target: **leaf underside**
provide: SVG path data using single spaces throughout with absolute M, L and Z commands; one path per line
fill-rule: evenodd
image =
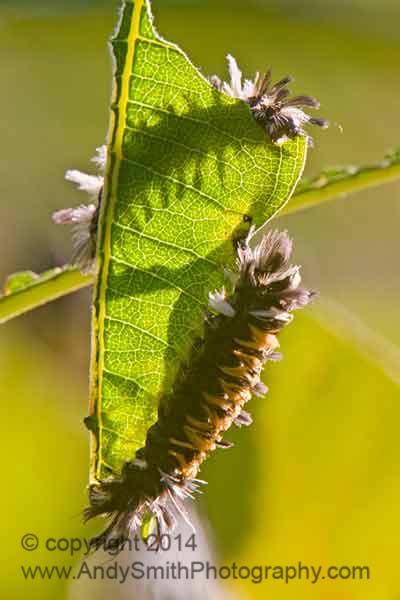
M 285 205 L 279 216 L 315 207 L 330 200 L 400 179 L 400 148 L 384 156 L 384 160 L 374 165 L 361 167 L 350 166 L 333 169 L 325 170 L 311 180 L 302 180 L 290 202 Z M 38 275 L 29 271 L 20 272 L 9 276 L 0 295 L 0 324 L 60 297 L 92 284 L 92 276 L 80 274 L 76 268 L 67 265 Z
M 249 230 L 248 215 L 258 228 L 287 202 L 301 175 L 306 157 L 306 140 L 300 137 L 279 147 L 272 145 L 261 128 L 253 121 L 246 103 L 231 98 L 215 90 L 190 62 L 178 47 L 160 38 L 153 28 L 149 2 L 142 0 L 124 4 L 118 29 L 112 41 L 115 64 L 115 78 L 105 191 L 99 226 L 98 255 L 99 268 L 94 301 L 91 399 L 88 426 L 92 433 L 91 479 L 97 479 L 118 472 L 125 461 L 133 458 L 136 450 L 143 445 L 148 428 L 155 420 L 159 397 L 168 391 L 195 338 L 200 334 L 209 291 L 222 286 L 224 281 L 224 268 L 234 261 L 232 237 Z

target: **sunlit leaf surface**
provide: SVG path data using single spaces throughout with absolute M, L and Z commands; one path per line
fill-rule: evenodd
M 158 396 L 170 385 L 196 334 L 200 330 L 208 292 L 223 283 L 223 268 L 232 261 L 232 237 L 249 230 L 250 221 L 259 226 L 286 203 L 302 172 L 306 151 L 304 137 L 278 147 L 271 144 L 263 131 L 252 119 L 247 105 L 217 92 L 192 64 L 178 47 L 160 38 L 153 28 L 149 2 L 125 2 L 119 26 L 112 43 L 116 67 L 104 206 L 101 218 L 98 251 L 100 267 L 95 301 L 91 417 L 88 422 L 93 433 L 92 476 L 97 477 L 116 471 L 143 444 L 148 427 L 155 419 Z

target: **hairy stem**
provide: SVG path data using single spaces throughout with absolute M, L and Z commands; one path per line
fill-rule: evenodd
M 400 153 L 396 152 L 377 165 L 361 168 L 345 168 L 323 173 L 308 183 L 302 185 L 300 191 L 295 194 L 291 200 L 279 214 L 280 216 L 290 214 L 316 206 L 332 199 L 391 182 L 400 178 Z M 82 275 L 77 269 L 67 266 L 53 275 L 12 294 L 0 297 L 0 324 L 46 303 L 90 285 L 94 282 L 93 275 Z
M 11 294 L 0 297 L 0 324 L 58 298 L 78 290 L 93 283 L 93 275 L 83 275 L 76 269 L 69 267 L 65 267 L 50 277 L 29 286 Z
M 341 176 L 331 177 L 328 175 L 323 175 L 311 182 L 309 186 L 295 194 L 291 200 L 278 215 L 283 216 L 304 210 L 338 197 L 342 197 L 366 189 L 374 187 L 400 179 L 400 163 L 394 163 L 387 166 L 379 165 L 360 169 L 356 169 Z

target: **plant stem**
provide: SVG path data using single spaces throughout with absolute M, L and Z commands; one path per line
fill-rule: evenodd
M 400 178 L 400 162 L 397 160 L 379 165 L 357 169 L 353 172 L 346 172 L 332 177 L 328 174 L 324 174 L 310 183 L 309 187 L 295 195 L 292 199 L 279 214 L 279 216 L 290 214 L 313 207 L 335 198 L 394 181 Z M 94 275 L 82 275 L 77 269 L 67 266 L 52 275 L 9 295 L 0 296 L 0 324 L 58 298 L 88 286 L 94 282 Z
M 76 269 L 68 267 L 61 270 L 43 281 L 39 281 L 29 286 L 14 293 L 0 297 L 0 324 L 58 298 L 83 288 L 92 284 L 94 279 L 92 275 L 83 275 Z
M 396 163 L 385 167 L 380 166 L 364 168 L 337 180 L 329 181 L 325 184 L 319 187 L 312 185 L 307 189 L 296 194 L 282 210 L 278 216 L 284 216 L 310 208 L 322 203 L 338 197 L 342 197 L 365 189 L 374 187 L 400 179 L 400 163 Z

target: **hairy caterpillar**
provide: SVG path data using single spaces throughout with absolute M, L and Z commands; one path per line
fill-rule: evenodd
M 312 138 L 303 127 L 307 124 L 317 125 L 325 129 L 329 124 L 327 120 L 309 116 L 301 107 L 316 109 L 321 105 L 316 99 L 305 95 L 291 97 L 287 86 L 293 79 L 288 76 L 271 86 L 271 72 L 270 68 L 261 78 L 258 72 L 253 80 L 245 80 L 242 84 L 242 74 L 233 56 L 227 55 L 231 83 L 224 82 L 216 75 L 210 77 L 209 81 L 212 86 L 230 96 L 245 101 L 248 105 L 252 116 L 263 128 L 273 143 L 280 145 L 298 136 L 306 137 L 309 147 L 313 144 Z M 76 170 L 66 171 L 66 179 L 77 184 L 79 189 L 87 192 L 94 203 L 56 211 L 53 215 L 54 224 L 73 225 L 73 254 L 70 262 L 75 265 L 85 274 L 94 270 L 97 227 L 104 183 L 104 175 L 107 157 L 107 147 L 103 145 L 97 149 L 97 155 L 91 160 L 97 164 L 99 175 L 89 175 Z
M 301 280 L 298 266 L 289 266 L 292 244 L 286 233 L 269 232 L 255 248 L 251 249 L 247 239 L 237 245 L 237 271 L 233 294 L 227 295 L 224 290 L 209 295 L 211 312 L 206 315 L 205 335 L 201 349 L 194 353 L 184 373 L 178 378 L 171 394 L 161 400 L 156 424 L 149 429 L 144 448 L 138 451 L 135 459 L 124 464 L 120 478 L 108 478 L 92 486 L 89 493 L 90 505 L 85 511 L 86 520 L 100 514 L 112 517 L 108 527 L 92 543 L 106 543 L 110 539 L 124 541 L 151 513 L 156 519 L 158 534 L 173 527 L 176 520 L 174 514 L 185 516 L 182 501 L 192 496 L 202 482 L 196 478 L 201 464 L 214 449 L 232 445 L 222 437 L 232 424 L 249 425 L 252 417 L 242 409 L 253 394 L 263 396 L 268 390 L 259 379 L 265 361 L 279 359 L 277 334 L 292 318 L 291 311 L 306 305 L 314 294 L 300 286 Z
M 82 204 L 78 207 L 59 210 L 53 213 L 52 219 L 55 224 L 62 225 L 73 225 L 73 231 L 72 237 L 73 245 L 73 253 L 71 259 L 71 263 L 79 268 L 82 273 L 91 273 L 94 269 L 97 231 L 100 207 L 102 199 L 104 184 L 104 174 L 107 156 L 107 147 L 104 145 L 96 149 L 98 154 L 91 160 L 96 163 L 99 175 L 90 175 L 77 170 L 67 170 L 65 177 L 67 180 L 76 184 L 79 190 L 86 192 L 91 199 L 91 203 L 87 205 Z
M 245 80 L 242 85 L 242 74 L 233 56 L 227 55 L 230 77 L 230 83 L 222 82 L 219 77 L 214 75 L 210 79 L 211 84 L 217 89 L 224 92 L 230 96 L 246 101 L 255 120 L 263 127 L 273 143 L 279 145 L 298 136 L 306 137 L 310 146 L 313 138 L 303 129 L 305 124 L 317 125 L 323 128 L 328 127 L 329 123 L 324 119 L 311 117 L 300 107 L 308 107 L 314 109 L 318 109 L 320 105 L 316 99 L 305 95 L 291 97 L 287 85 L 292 82 L 292 78 L 288 76 L 271 86 L 271 72 L 270 68 L 261 78 L 258 72 L 253 80 Z

